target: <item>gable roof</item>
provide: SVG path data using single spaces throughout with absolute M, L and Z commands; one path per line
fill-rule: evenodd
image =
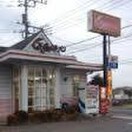
M 36 33 L 26 39 L 23 40 L 10 47 L 6 47 L 0 46 L 0 53 L 2 53 L 8 50 L 10 50 L 14 49 L 15 51 L 15 49 L 20 50 L 24 49 L 36 36 L 40 33 L 40 31 Z
M 0 52 L 5 52 L 7 50 L 11 49 L 12 50 L 16 49 L 17 50 L 22 50 L 30 43 L 40 34 L 44 34 L 42 35 L 46 38 L 43 39 L 47 39 L 50 44 L 53 45 L 52 43 L 44 32 L 43 30 L 42 30 L 38 32 L 33 34 L 34 35 L 29 36 L 28 38 L 23 40 L 19 42 L 14 45 L 13 45 L 10 47 L 0 47 Z
M 16 44 L 12 46 L 7 48 L 8 47 L 0 47 L 0 62 L 4 62 L 8 63 L 18 61 L 18 60 L 22 62 L 23 61 L 41 62 L 53 63 L 62 64 L 66 65 L 66 68 L 71 69 L 77 69 L 89 71 L 90 70 L 94 71 L 98 71 L 102 70 L 102 65 L 88 64 L 78 61 L 77 60 L 75 57 L 71 56 L 66 56 L 55 54 L 43 54 L 40 52 L 35 52 L 35 53 L 29 50 L 28 51 L 25 49 L 37 40 L 40 39 L 45 40 L 45 42 L 52 46 L 53 45 L 52 43 L 43 31 L 42 29 L 41 31 L 40 31 L 36 33 L 24 40 L 23 40 Z
M 10 47 L 10 49 L 17 49 L 21 50 L 25 48 L 36 36 L 40 33 L 40 31 L 36 33 L 26 39 L 25 39 Z
M 0 46 L 0 53 L 3 52 L 7 51 L 8 49 L 8 47 L 4 47 Z

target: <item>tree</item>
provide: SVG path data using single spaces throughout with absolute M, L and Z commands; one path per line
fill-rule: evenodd
M 125 88 L 124 93 L 128 95 L 129 99 L 131 99 L 132 95 L 132 90 L 128 90 L 126 89 Z
M 98 74 L 94 76 L 90 82 L 90 84 L 96 85 L 103 86 L 103 78 Z

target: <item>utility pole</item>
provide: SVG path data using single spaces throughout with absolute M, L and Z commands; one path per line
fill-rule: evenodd
M 22 0 L 17 1 L 19 2 L 19 6 L 24 6 L 24 13 L 22 15 L 22 23 L 20 23 L 24 25 L 24 31 L 21 33 L 24 33 L 24 37 L 25 39 L 29 36 L 30 32 L 29 31 L 29 27 L 32 28 L 30 27 L 35 28 L 35 26 L 31 26 L 29 25 L 28 16 L 28 8 L 30 7 L 35 8 L 37 3 L 44 4 L 46 5 L 47 4 L 47 0 L 23 0 L 25 1 Z
M 25 14 L 23 14 L 23 18 L 21 19 L 23 19 L 23 23 L 25 26 L 25 40 L 27 38 L 29 33 L 28 28 L 28 2 L 29 1 L 25 0 L 24 4 L 25 10 Z

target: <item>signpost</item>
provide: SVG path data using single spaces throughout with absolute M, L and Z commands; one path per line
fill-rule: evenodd
M 121 32 L 121 23 L 120 18 L 104 13 L 93 10 L 91 10 L 88 14 L 88 30 L 95 33 L 99 33 L 99 34 L 103 35 L 103 81 L 104 79 L 103 83 L 103 87 L 106 88 L 106 99 L 108 99 L 108 92 L 109 90 L 110 92 L 110 88 L 108 91 L 108 88 L 109 88 L 111 84 L 109 83 L 113 82 L 109 80 L 108 77 L 109 72 L 108 70 L 114 69 L 118 68 L 118 57 L 116 56 L 110 56 L 110 53 L 108 57 L 107 53 L 108 55 L 107 51 L 108 47 L 107 42 L 107 36 L 109 37 L 111 36 L 116 37 L 120 36 Z M 109 57 L 111 58 L 108 58 Z M 111 74 L 111 71 L 110 72 Z
M 88 30 L 92 32 L 98 33 L 102 35 L 103 35 L 103 63 L 104 79 L 104 87 L 107 87 L 107 67 L 108 65 L 107 60 L 108 62 L 107 53 L 107 41 L 106 37 L 109 36 L 117 37 L 120 36 L 121 32 L 121 23 L 120 18 L 104 13 L 93 10 L 91 10 L 88 14 Z M 112 60 L 109 64 L 109 66 L 113 68 L 117 68 L 118 67 L 118 63 L 116 63 L 113 61 Z

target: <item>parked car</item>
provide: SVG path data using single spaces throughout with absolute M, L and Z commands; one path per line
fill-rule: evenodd
M 118 99 L 113 99 L 112 101 L 112 105 L 115 106 L 122 105 L 123 101 Z

